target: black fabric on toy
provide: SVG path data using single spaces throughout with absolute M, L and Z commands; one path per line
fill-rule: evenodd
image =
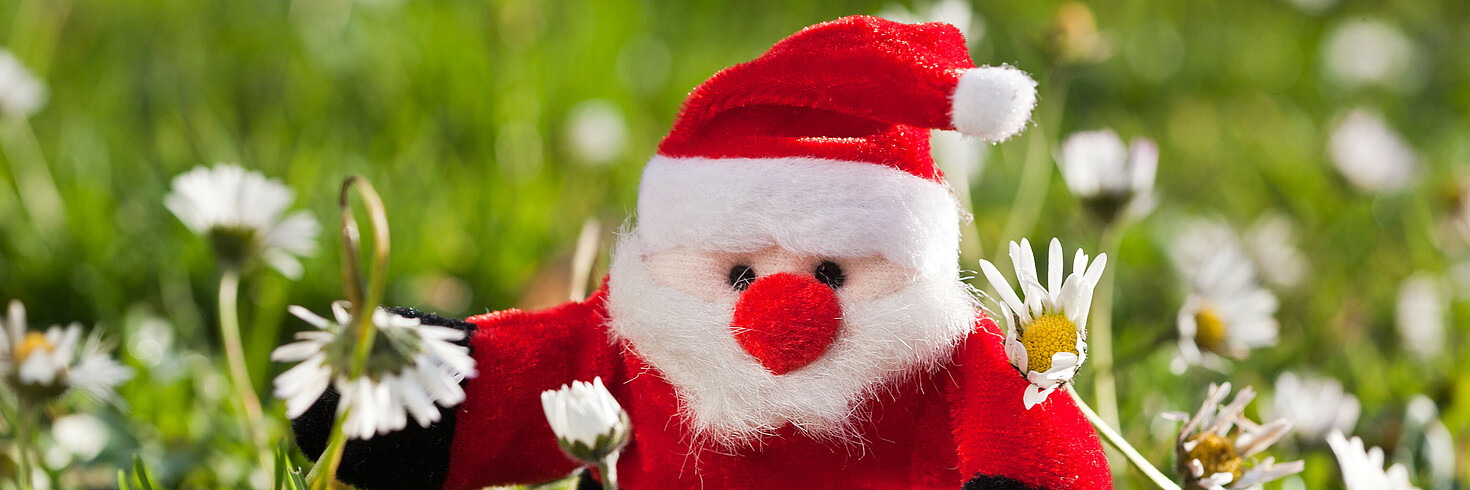
M 1037 488 L 1031 487 L 1019 482 L 1005 477 L 982 475 L 977 475 L 962 486 L 962 490 L 1044 490 Z
M 374 437 L 368 441 L 352 440 L 348 442 L 337 476 L 340 481 L 362 488 L 385 489 L 441 488 L 448 473 L 449 458 L 457 409 L 439 407 L 441 419 L 427 428 L 411 423 L 403 430 Z M 298 448 L 315 461 L 324 451 L 330 434 L 339 397 L 338 391 L 329 387 L 322 397 L 300 417 L 291 421 Z M 424 324 L 452 327 L 466 332 L 465 338 L 455 344 L 469 347 L 469 337 L 475 329 L 474 324 L 420 312 L 409 308 L 399 307 L 388 309 L 393 313 L 410 318 L 417 318 Z

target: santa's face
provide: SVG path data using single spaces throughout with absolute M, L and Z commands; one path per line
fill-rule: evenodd
M 958 278 L 958 266 L 948 272 L 924 274 L 877 255 L 825 256 L 766 245 L 747 252 L 715 251 L 683 246 L 646 253 L 636 230 L 615 247 L 610 276 L 609 305 L 613 332 L 629 341 L 636 353 L 660 371 L 677 390 L 697 437 L 725 446 L 753 444 L 757 438 L 789 424 L 813 436 L 841 439 L 851 435 L 862 420 L 861 403 L 903 378 L 937 366 L 972 327 L 975 313 L 971 292 Z

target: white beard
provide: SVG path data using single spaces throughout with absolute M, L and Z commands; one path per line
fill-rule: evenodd
M 824 355 L 810 364 L 783 375 L 774 375 L 738 344 L 730 328 L 735 298 L 707 301 L 655 282 L 641 257 L 641 242 L 636 231 L 622 238 L 612 253 L 608 299 L 611 333 L 626 342 L 674 386 L 697 443 L 704 441 L 726 448 L 757 445 L 761 436 L 768 435 L 787 424 L 814 438 L 859 442 L 858 426 L 865 416 L 861 411 L 863 403 L 910 376 L 936 370 L 974 326 L 977 307 L 969 287 L 958 279 L 958 266 L 946 277 L 919 276 L 910 284 L 891 294 L 865 302 L 849 301 L 838 291 L 844 317 L 839 333 Z

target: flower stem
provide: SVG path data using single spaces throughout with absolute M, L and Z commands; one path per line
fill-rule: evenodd
M 35 435 L 34 430 L 36 425 L 33 405 L 22 397 L 18 396 L 19 400 L 16 420 L 14 424 L 15 428 L 15 443 L 19 455 L 17 481 L 19 489 L 26 490 L 32 490 L 34 471 L 32 467 L 32 455 L 34 451 Z
M 245 417 L 245 431 L 253 446 L 261 456 L 267 468 L 270 460 L 265 448 L 267 438 L 264 432 L 261 404 L 256 394 L 245 363 L 243 346 L 239 329 L 238 302 L 238 294 L 240 279 L 240 271 L 237 267 L 229 266 L 222 272 L 219 293 L 219 321 L 232 383 L 240 400 Z
M 1121 240 L 1121 229 L 1116 223 L 1106 226 L 1102 236 L 1102 250 L 1111 260 L 1113 266 L 1105 269 L 1097 287 L 1093 304 L 1095 308 L 1089 325 L 1090 345 L 1091 349 L 1089 358 L 1094 374 L 1094 398 L 1098 406 L 1097 411 L 1104 421 L 1112 426 L 1119 426 L 1116 389 L 1113 370 L 1114 364 L 1112 326 L 1112 313 L 1114 298 L 1116 264 L 1120 263 L 1117 256 Z
M 581 301 L 586 298 L 591 280 L 591 274 L 597 255 L 599 241 L 600 225 L 595 219 L 589 218 L 584 222 L 578 237 L 576 248 L 573 257 L 571 284 L 569 295 L 571 301 Z
M 342 427 L 350 409 L 339 409 L 332 427 L 326 448 L 306 477 L 312 490 L 324 490 L 333 487 L 336 481 L 334 476 L 338 471 L 347 440 L 346 435 Z M 345 403 L 345 399 L 338 402 Z
M 1064 387 L 1076 405 L 1094 426 L 1102 437 L 1108 444 L 1122 452 L 1129 463 L 1142 472 L 1158 488 L 1166 490 L 1181 490 L 1179 486 L 1173 482 L 1148 461 L 1119 434 L 1098 416 L 1075 391 L 1070 384 Z
M 349 298 L 353 303 L 358 339 L 355 350 L 350 378 L 355 379 L 360 376 L 371 351 L 376 331 L 372 322 L 372 315 L 384 296 L 387 263 L 389 252 L 389 232 L 385 209 L 380 197 L 371 184 L 363 177 L 354 175 L 344 180 L 339 197 L 339 206 L 342 216 L 342 232 L 344 240 L 344 286 Z M 358 229 L 349 198 L 354 188 L 365 204 L 372 225 L 374 253 L 366 285 L 361 282 L 360 266 L 361 246 Z
M 611 465 L 605 460 L 599 461 L 596 465 L 601 479 L 602 486 L 604 490 L 617 490 L 616 482 L 610 471 Z
M 355 329 L 357 340 L 347 378 L 354 380 L 363 376 L 377 331 L 371 317 L 384 295 L 387 262 L 389 251 L 389 234 L 385 208 L 378 194 L 367 180 L 359 176 L 352 176 L 344 180 L 339 197 L 339 207 L 342 219 L 344 290 L 353 308 L 354 325 L 346 327 Z M 325 450 L 307 476 L 313 490 L 329 489 L 335 484 L 336 475 L 348 438 L 342 427 L 350 412 L 346 399 L 339 400 L 339 406 Z M 357 223 L 352 211 L 350 196 L 354 188 L 363 200 L 372 224 L 374 253 L 366 284 L 362 282 L 361 244 Z

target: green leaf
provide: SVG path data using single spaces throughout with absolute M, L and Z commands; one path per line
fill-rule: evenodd
M 275 468 L 274 489 L 279 490 L 306 490 L 307 486 L 301 469 L 291 464 L 288 447 L 285 441 L 280 440 L 275 452 Z
M 145 466 L 140 455 L 135 454 L 134 461 L 134 473 L 142 490 L 155 490 L 149 477 Z

